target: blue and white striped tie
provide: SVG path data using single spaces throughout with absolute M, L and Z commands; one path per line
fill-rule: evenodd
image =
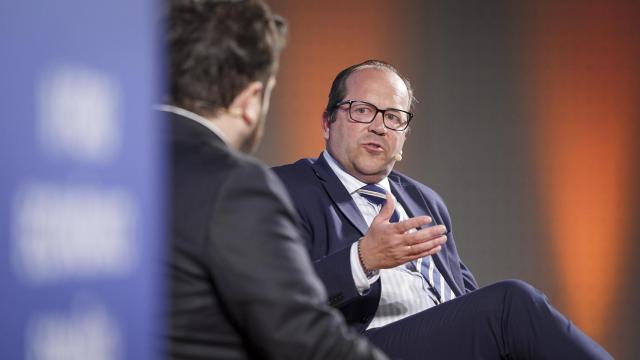
M 386 190 L 378 185 L 372 184 L 368 184 L 357 190 L 357 192 L 371 203 L 377 206 L 384 206 L 386 199 Z M 389 221 L 393 223 L 399 221 L 399 215 L 395 209 Z
M 451 289 L 436 266 L 431 256 L 426 256 L 426 257 L 413 261 L 413 262 L 416 267 L 420 267 L 420 271 L 422 275 L 427 282 L 430 288 L 429 289 L 441 304 L 455 297 Z

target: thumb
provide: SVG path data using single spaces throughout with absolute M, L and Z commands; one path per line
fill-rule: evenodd
M 382 207 L 379 213 L 375 218 L 374 220 L 381 221 L 388 221 L 391 217 L 392 216 L 395 209 L 395 199 L 393 195 L 389 192 L 387 193 L 386 194 L 386 201 L 385 203 Z

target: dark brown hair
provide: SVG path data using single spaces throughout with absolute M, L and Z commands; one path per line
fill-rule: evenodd
M 267 5 L 261 0 L 225 1 L 203 0 L 169 0 L 168 32 L 169 102 L 202 115 L 211 115 L 223 108 L 228 108 L 234 98 L 252 81 L 260 81 L 264 83 L 274 74 L 277 68 L 279 53 L 285 42 L 286 25 L 283 19 L 273 15 Z

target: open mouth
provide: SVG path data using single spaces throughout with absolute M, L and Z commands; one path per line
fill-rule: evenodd
M 362 145 L 365 149 L 371 152 L 376 152 L 376 153 L 385 151 L 384 150 L 384 148 L 380 145 L 376 143 L 368 142 Z

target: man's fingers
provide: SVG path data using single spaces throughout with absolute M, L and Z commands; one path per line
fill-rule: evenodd
M 411 245 L 408 249 L 408 253 L 403 261 L 405 262 L 410 261 L 427 256 L 435 254 L 441 251 L 442 247 L 446 241 L 446 237 L 444 235 L 436 239 L 415 245 Z
M 420 216 L 412 218 L 402 221 L 393 224 L 395 229 L 398 233 L 404 233 L 411 229 L 415 229 L 427 224 L 431 223 L 432 221 L 431 217 L 427 216 Z
M 412 261 L 413 260 L 433 255 L 441 251 L 441 245 L 439 245 L 435 247 L 430 249 L 429 250 L 422 253 L 416 255 L 412 257 Z
M 443 225 L 439 225 L 435 226 L 428 227 L 414 232 L 407 233 L 405 239 L 409 245 L 421 243 L 434 239 L 443 235 L 446 235 L 447 231 L 446 227 Z

